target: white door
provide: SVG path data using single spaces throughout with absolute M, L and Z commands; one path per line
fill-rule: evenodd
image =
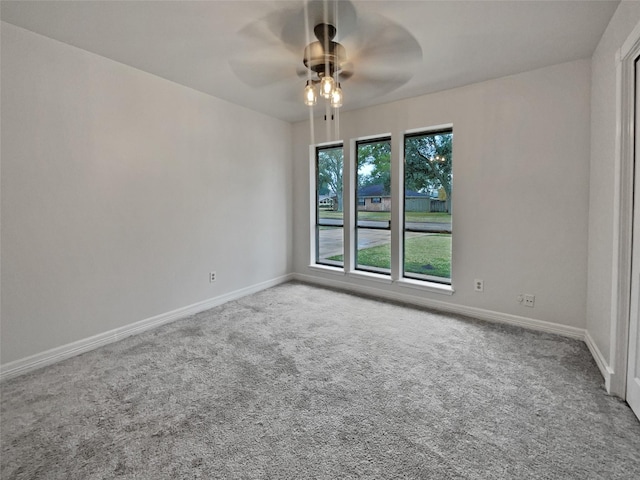
M 635 152 L 635 170 L 633 236 L 631 298 L 628 365 L 627 372 L 627 389 L 626 398 L 628 403 L 638 418 L 640 418 L 640 142 L 638 133 L 640 129 L 640 57 L 635 60 L 635 130 L 634 134 Z

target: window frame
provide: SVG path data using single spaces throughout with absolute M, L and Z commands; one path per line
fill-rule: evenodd
M 342 213 L 342 225 L 324 225 L 320 222 L 319 194 L 319 159 L 321 151 L 338 149 L 342 149 L 343 157 L 342 169 L 343 193 L 344 196 L 344 173 L 345 169 L 344 154 L 344 146 L 343 142 L 333 142 L 331 143 L 315 145 L 314 148 L 314 198 L 313 202 L 314 210 L 314 227 L 315 249 L 313 261 L 313 265 L 324 268 L 328 267 L 337 269 L 344 270 L 345 266 L 344 257 L 345 259 L 345 251 L 344 232 L 345 228 L 344 209 Z M 332 263 L 327 261 L 321 261 L 320 254 L 320 226 L 325 226 L 342 229 L 342 253 L 343 259 L 341 263 L 339 262 Z
M 388 270 L 380 268 L 363 266 L 358 266 L 358 232 L 360 228 L 371 230 L 382 230 L 389 231 L 389 245 L 390 249 L 393 241 L 392 226 L 392 219 L 391 221 L 393 200 L 391 191 L 389 194 L 390 201 L 389 220 L 386 227 L 360 227 L 358 224 L 358 216 L 360 212 L 358 201 L 358 193 L 359 189 L 358 184 L 358 169 L 359 165 L 358 158 L 358 151 L 360 146 L 363 145 L 388 142 L 389 144 L 391 159 L 391 164 L 393 163 L 392 138 L 392 134 L 385 134 L 355 139 L 353 150 L 353 169 L 355 182 L 354 183 L 353 197 L 354 213 L 353 228 L 354 233 L 352 250 L 353 254 L 353 271 L 358 274 L 362 273 L 379 275 L 385 279 L 391 279 L 393 255 L 390 251 L 390 265 Z M 390 164 L 390 176 L 393 169 Z M 380 197 L 380 205 L 383 201 Z M 364 206 L 366 207 L 366 197 Z
M 309 198 L 310 202 L 308 210 L 309 254 L 309 269 L 320 274 L 320 278 L 326 275 L 353 279 L 356 286 L 361 281 L 380 283 L 389 287 L 396 285 L 402 291 L 426 292 L 449 296 L 455 294 L 452 263 L 451 276 L 447 283 L 441 283 L 442 277 L 418 278 L 404 277 L 405 227 L 405 181 L 404 177 L 405 157 L 405 136 L 433 134 L 439 132 L 454 132 L 453 123 L 442 124 L 365 136 L 355 136 L 309 145 Z M 390 145 L 390 197 L 391 202 L 389 222 L 391 255 L 389 271 L 365 270 L 357 267 L 357 215 L 359 209 L 357 191 L 358 164 L 357 157 L 357 144 L 373 143 L 379 141 L 388 141 Z M 318 150 L 342 148 L 343 157 L 342 174 L 343 213 L 341 226 L 333 226 L 342 229 L 342 261 L 339 265 L 329 264 L 319 259 L 320 242 L 318 236 Z M 451 248 L 453 256 L 454 246 L 452 242 Z
M 405 268 L 406 254 L 406 232 L 417 232 L 417 230 L 406 229 L 406 142 L 408 138 L 428 136 L 434 136 L 440 134 L 451 134 L 453 137 L 453 125 L 442 125 L 435 127 L 408 131 L 403 133 L 402 142 L 402 160 L 401 199 L 402 203 L 401 216 L 401 226 L 400 230 L 401 240 L 400 271 L 401 280 L 413 283 L 417 281 L 426 285 L 435 284 L 448 289 L 452 287 L 453 242 L 451 247 L 450 272 L 449 278 L 426 275 L 409 272 L 408 276 Z M 432 233 L 444 234 L 448 233 L 451 237 L 451 243 L 453 240 L 453 224 L 449 230 L 444 230 Z

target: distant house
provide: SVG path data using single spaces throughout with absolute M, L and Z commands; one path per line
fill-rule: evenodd
M 318 204 L 319 208 L 324 209 L 334 209 L 336 205 L 336 198 L 335 196 L 327 195 L 319 195 L 318 202 Z
M 380 184 L 375 185 L 371 185 L 357 189 L 357 200 L 358 210 L 363 211 L 390 211 L 391 205 L 391 198 L 389 193 L 385 193 L 384 189 L 384 185 Z
M 389 193 L 385 193 L 384 185 L 378 184 L 359 188 L 357 192 L 358 211 L 390 211 L 391 205 L 391 197 Z M 433 198 L 428 194 L 407 190 L 405 193 L 405 210 L 410 211 L 433 212 L 446 212 L 446 202 L 437 198 Z

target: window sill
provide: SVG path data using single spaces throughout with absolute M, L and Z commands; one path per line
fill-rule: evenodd
M 405 278 L 394 281 L 387 275 L 379 274 L 363 271 L 352 271 L 347 274 L 342 267 L 336 267 L 318 264 L 311 264 L 307 267 L 313 271 L 339 276 L 348 276 L 352 278 L 362 279 L 376 282 L 388 285 L 395 284 L 401 287 L 411 288 L 417 290 L 445 295 L 453 295 L 455 291 L 451 285 L 446 285 L 433 282 L 417 280 Z
M 370 280 L 381 283 L 390 285 L 392 282 L 391 278 L 387 275 L 370 272 L 362 271 L 353 271 L 349 273 L 350 277 L 363 279 Z
M 433 282 L 423 281 L 404 278 L 403 279 L 397 280 L 396 284 L 403 287 L 406 287 L 428 292 L 437 293 L 445 295 L 452 295 L 455 291 L 451 285 L 440 284 Z
M 307 267 L 312 270 L 325 273 L 329 273 L 335 275 L 344 276 L 345 274 L 343 267 L 336 267 L 325 265 L 315 264 L 311 264 Z

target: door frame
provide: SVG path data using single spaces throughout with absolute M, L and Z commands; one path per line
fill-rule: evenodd
M 616 95 L 617 113 L 616 129 L 614 207 L 614 258 L 611 339 L 611 360 L 613 369 L 609 388 L 609 392 L 626 399 L 627 368 L 628 364 L 629 329 L 631 316 L 631 272 L 633 220 L 634 170 L 635 99 L 635 60 L 640 54 L 640 23 L 634 29 L 616 55 L 617 90 Z

